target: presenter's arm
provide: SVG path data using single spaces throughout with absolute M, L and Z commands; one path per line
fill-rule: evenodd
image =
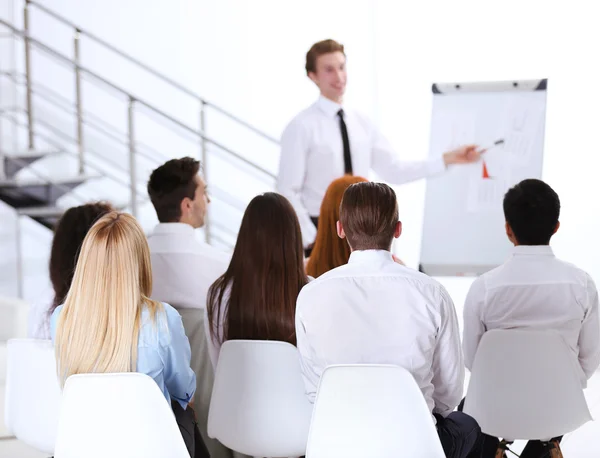
M 470 163 L 479 161 L 482 151 L 475 145 L 466 145 L 445 153 L 440 158 L 424 161 L 403 161 L 393 149 L 389 142 L 385 137 L 375 126 L 373 130 L 372 153 L 372 168 L 377 173 L 385 180 L 395 184 L 401 184 L 436 175 L 444 171 L 449 165 Z
M 316 228 L 312 222 L 309 214 L 302 201 L 301 193 L 304 183 L 306 171 L 308 147 L 308 136 L 304 126 L 299 123 L 292 121 L 283 132 L 281 140 L 281 151 L 279 167 L 279 171 L 277 179 L 277 191 L 288 199 L 294 208 L 297 214 L 301 228 L 304 247 L 307 247 L 314 242 L 316 235 Z

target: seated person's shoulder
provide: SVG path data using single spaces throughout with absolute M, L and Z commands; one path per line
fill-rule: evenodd
M 140 337 L 140 345 L 154 346 L 158 345 L 162 346 L 166 346 L 170 344 L 173 332 L 177 332 L 183 328 L 181 316 L 177 310 L 166 302 L 158 302 L 159 305 L 156 310 L 156 314 L 154 319 L 152 318 L 149 307 L 144 307 L 141 318 Z M 200 309 L 198 313 L 203 313 Z

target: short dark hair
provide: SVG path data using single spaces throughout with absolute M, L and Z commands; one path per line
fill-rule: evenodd
M 560 214 L 560 201 L 556 192 L 545 182 L 535 179 L 526 179 L 513 187 L 505 194 L 503 205 L 505 218 L 519 244 L 524 245 L 548 245 L 558 223 Z
M 104 202 L 97 202 L 70 208 L 64 213 L 55 227 L 51 250 L 49 265 L 50 278 L 54 292 L 54 300 L 50 312 L 63 303 L 71 285 L 77 260 L 83 241 L 89 230 L 99 218 L 112 211 L 113 207 L 109 204 Z
M 323 55 L 335 52 L 340 52 L 345 55 L 344 46 L 336 41 L 332 39 L 326 39 L 313 44 L 309 51 L 307 52 L 306 57 L 306 62 L 305 67 L 307 74 L 316 72 L 316 64 L 317 58 Z
M 340 207 L 340 221 L 352 250 L 380 249 L 389 250 L 394 237 L 394 233 L 398 222 L 398 210 L 396 194 L 390 186 L 382 183 L 364 182 L 351 185 L 344 193 Z
M 160 222 L 162 223 L 175 222 L 179 222 L 181 217 L 181 203 L 184 198 L 188 198 L 193 199 L 196 191 L 197 184 L 195 178 L 200 169 L 200 162 L 190 157 L 182 157 L 184 158 L 170 160 L 153 171 L 148 181 L 147 190 Z

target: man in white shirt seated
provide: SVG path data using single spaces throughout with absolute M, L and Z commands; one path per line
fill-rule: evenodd
M 501 266 L 483 275 L 474 281 L 468 294 L 464 309 L 464 329 L 463 342 L 466 367 L 470 370 L 481 338 L 486 331 L 494 329 L 548 329 L 560 333 L 578 363 L 575 367 L 584 387 L 600 363 L 600 323 L 598 313 L 598 293 L 592 279 L 587 273 L 573 265 L 557 259 L 549 245 L 551 237 L 559 230 L 560 201 L 553 189 L 541 180 L 529 179 L 521 182 L 507 192 L 503 202 L 507 237 L 515 246 L 511 257 Z M 520 457 L 542 457 L 545 445 L 538 441 L 530 441 Z M 494 444 L 498 444 L 498 439 L 485 436 L 485 449 L 490 451 L 488 456 L 493 456 Z
M 400 236 L 402 227 L 398 219 L 398 210 L 395 192 L 386 184 L 365 182 L 351 185 L 345 192 L 340 209 L 339 236 L 346 238 L 352 251 L 348 264 L 329 271 L 303 288 L 298 298 L 296 313 L 297 346 L 301 356 L 301 365 L 308 396 L 314 402 L 320 376 L 327 366 L 337 364 L 393 364 L 407 369 L 415 378 L 436 421 L 436 425 L 446 457 L 460 458 L 477 456 L 480 430 L 475 420 L 462 412 L 453 412 L 463 394 L 464 372 L 457 317 L 453 303 L 447 292 L 438 282 L 423 274 L 395 262 L 390 250 L 393 239 Z
M 210 361 L 204 327 L 204 310 L 210 285 L 228 268 L 229 256 L 200 241 L 195 237 L 195 229 L 203 227 L 208 204 L 210 200 L 206 191 L 206 185 L 199 173 L 200 162 L 188 156 L 180 159 L 170 160 L 152 172 L 148 184 L 148 193 L 156 211 L 159 221 L 148 241 L 150 247 L 153 276 L 153 299 L 171 304 L 180 313 L 191 348 L 191 366 L 196 375 L 197 387 L 194 403 L 200 430 L 212 458 L 228 458 L 232 456 L 230 451 L 215 440 L 208 437 L 206 429 L 214 376 L 213 369 Z
M 308 256 L 315 239 L 320 207 L 327 188 L 332 181 L 346 174 L 368 177 L 370 169 L 375 170 L 383 179 L 395 184 L 401 184 L 441 173 L 450 165 L 474 162 L 480 158 L 480 152 L 475 145 L 466 145 L 445 153 L 437 159 L 413 162 L 402 160 L 376 126 L 365 116 L 343 105 L 347 79 L 346 58 L 344 46 L 334 40 L 328 39 L 314 44 L 307 53 L 305 68 L 307 75 L 319 89 L 320 97 L 315 103 L 298 114 L 284 130 L 281 140 L 281 153 L 277 187 L 278 191 L 290 200 L 296 211 L 301 227 L 304 245 Z

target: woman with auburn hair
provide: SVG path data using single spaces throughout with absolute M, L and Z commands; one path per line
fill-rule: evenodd
M 252 199 L 244 214 L 231 260 L 227 270 L 209 289 L 205 323 L 211 361 L 216 366 L 221 345 L 228 340 L 240 339 L 284 341 L 296 345 L 295 324 L 295 313 L 297 296 L 302 288 L 308 281 L 304 268 L 302 238 L 297 216 L 289 201 L 277 193 L 267 192 Z
M 339 219 L 341 202 L 344 193 L 349 186 L 356 183 L 369 181 L 361 176 L 346 175 L 333 181 L 328 187 L 321 205 L 316 238 L 312 252 L 306 266 L 307 274 L 315 278 L 335 268 L 347 263 L 350 256 L 350 249 L 346 240 L 340 238 L 337 234 L 336 223 Z
M 51 332 L 55 345 L 58 371 L 61 387 L 72 374 L 137 372 L 144 373 L 153 378 L 172 407 L 191 457 L 207 457 L 208 453 L 195 430 L 194 412 L 188 405 L 194 394 L 196 383 L 194 372 L 190 369 L 190 348 L 179 313 L 168 304 L 151 300 L 152 276 L 149 248 L 142 229 L 133 216 L 113 211 L 99 219 L 91 228 L 84 239 L 76 265 L 72 283 L 63 305 L 57 307 L 51 317 Z

